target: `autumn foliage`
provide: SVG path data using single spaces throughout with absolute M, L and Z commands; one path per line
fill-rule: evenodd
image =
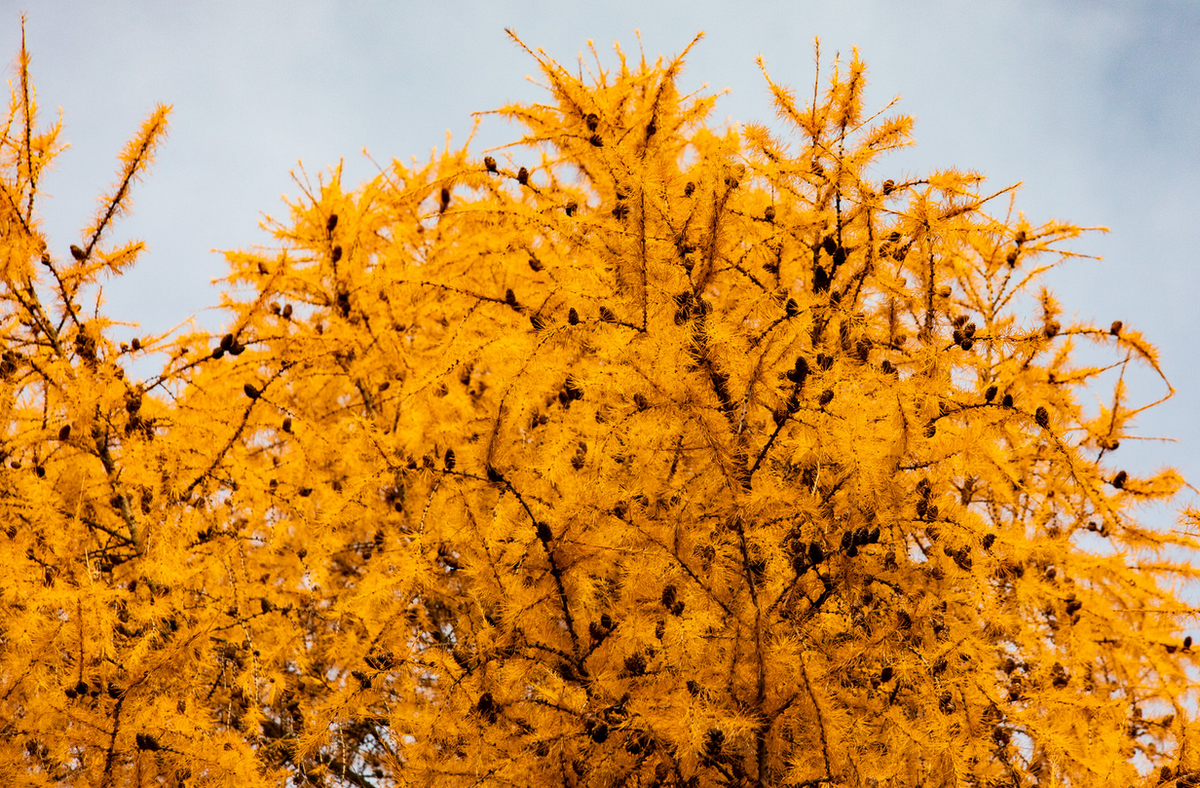
M 1200 767 L 1189 672 L 1196 665 L 1176 584 L 1197 574 L 1186 561 L 1194 537 L 1140 526 L 1134 507 L 1173 496 L 1183 482 L 1172 470 L 1138 479 L 1115 461 L 1137 413 L 1121 386 L 1127 367 L 1161 375 L 1153 347 L 1129 326 L 1070 322 L 1038 278 L 1068 257 L 1080 227 L 1013 215 L 1013 188 L 989 191 L 979 175 L 951 170 L 876 180 L 885 153 L 910 142 L 911 119 L 865 115 L 863 62 L 837 63 L 806 99 L 767 78 L 784 137 L 758 124 L 718 130 L 705 123 L 715 98 L 678 93 L 681 60 L 620 64 L 583 80 L 536 51 L 549 102 L 499 110 L 523 131 L 513 147 L 478 155 L 450 148 L 418 167 L 394 163 L 371 182 L 345 192 L 338 171 L 305 189 L 273 229 L 276 248 L 228 253 L 225 336 L 183 331 L 124 342 L 97 302 L 98 284 L 134 263 L 143 247 L 108 240 L 165 131 L 168 108 L 158 107 L 123 153 L 117 183 L 74 244 L 42 237 L 37 183 L 59 147 L 59 127 L 40 128 L 23 51 L 4 132 L 0 395 L 0 785 L 509 786 L 846 786 L 1191 784 Z M 1080 342 L 1106 350 L 1111 362 L 1093 368 L 1074 361 Z M 164 360 L 158 375 L 134 380 L 131 364 L 149 354 Z M 1109 391 L 1096 413 L 1084 407 L 1100 385 Z

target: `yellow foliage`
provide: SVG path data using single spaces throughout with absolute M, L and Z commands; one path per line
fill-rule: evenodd
M 168 107 L 156 110 L 122 155 L 118 183 L 68 256 L 49 251 L 36 226 L 37 174 L 56 152 L 58 128 L 38 131 L 23 51 L 0 156 L 4 220 L 0 379 L 0 784 L 41 785 L 480 785 L 1128 785 L 1152 764 L 1151 782 L 1197 775 L 1187 616 L 1173 585 L 1190 577 L 1196 529 L 1162 533 L 1137 524 L 1135 505 L 1171 498 L 1184 482 L 1171 470 L 1138 480 L 1110 461 L 1135 416 L 1120 379 L 1098 418 L 1087 415 L 1079 396 L 1105 369 L 1075 365 L 1075 345 L 1090 340 L 1160 375 L 1153 346 L 1130 328 L 1061 324 L 1061 307 L 1037 282 L 1081 228 L 992 216 L 997 198 L 973 172 L 876 182 L 867 174 L 885 152 L 910 143 L 911 119 L 863 117 L 864 66 L 855 53 L 807 103 L 768 78 L 779 115 L 798 135 L 783 140 L 761 125 L 716 132 L 705 125 L 714 97 L 677 92 L 681 60 L 628 63 L 585 80 L 534 51 L 552 101 L 498 110 L 524 130 L 516 148 L 476 154 L 448 148 L 420 167 L 397 163 L 357 190 L 343 190 L 340 169 L 311 184 L 273 227 L 278 249 L 229 252 L 224 336 L 181 333 L 115 344 L 87 286 L 134 263 L 143 246 L 98 247 L 165 132 Z M 128 363 L 148 351 L 168 356 L 157 377 L 133 381 Z M 1041 310 L 1031 318 L 1016 312 L 1020 296 Z

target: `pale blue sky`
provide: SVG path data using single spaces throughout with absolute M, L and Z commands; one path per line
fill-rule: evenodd
M 512 26 L 526 42 L 567 63 L 592 39 L 610 64 L 613 41 L 636 53 L 636 28 L 648 56 L 676 54 L 702 29 L 708 36 L 690 55 L 683 85 L 733 91 L 718 103 L 717 119 L 771 121 L 772 113 L 754 57 L 764 55 L 773 78 L 802 88 L 812 84 L 812 37 L 821 36 L 828 57 L 857 45 L 870 68 L 869 104 L 879 106 L 901 94 L 900 110 L 916 117 L 916 146 L 884 162 L 883 174 L 951 166 L 981 170 L 998 186 L 1024 181 L 1019 205 L 1034 222 L 1054 218 L 1112 228 L 1077 242 L 1076 250 L 1105 257 L 1101 263 L 1079 261 L 1049 280 L 1069 314 L 1107 324 L 1118 318 L 1159 345 L 1177 396 L 1139 421 L 1144 434 L 1177 437 L 1177 444 L 1125 444 L 1113 458 L 1135 475 L 1171 463 L 1200 486 L 1200 327 L 1197 229 L 1200 219 L 1200 3 L 1037 0 L 1030 2 L 860 0 L 756 3 L 677 2 L 280 2 L 0 2 L 0 53 L 10 61 L 19 48 L 19 12 L 25 11 L 33 75 L 46 120 L 61 106 L 69 148 L 44 183 L 43 214 L 51 242 L 63 256 L 94 208 L 94 198 L 114 177 L 116 155 L 157 101 L 174 104 L 171 132 L 151 176 L 135 191 L 135 210 L 112 238 L 141 237 L 152 249 L 135 271 L 106 288 L 109 314 L 160 331 L 195 313 L 205 327 L 220 326 L 212 280 L 224 272 L 222 257 L 209 251 L 270 242 L 257 226 L 262 213 L 283 214 L 281 197 L 298 193 L 289 173 L 300 160 L 311 175 L 344 158 L 350 185 L 370 176 L 375 167 L 359 153 L 365 146 L 379 162 L 425 155 L 450 133 L 462 140 L 471 128 L 473 112 L 541 95 L 526 79 L 536 66 L 502 31 Z M 512 129 L 492 119 L 481 128 L 475 150 L 511 140 Z M 1137 373 L 1130 389 L 1142 399 L 1161 391 L 1149 373 Z M 1166 512 L 1150 512 L 1146 519 L 1167 524 Z

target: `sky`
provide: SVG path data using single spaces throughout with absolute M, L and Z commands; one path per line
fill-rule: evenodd
M 451 134 L 457 144 L 470 134 L 478 112 L 543 98 L 533 59 L 507 37 L 506 27 L 566 65 L 592 42 L 606 65 L 614 65 L 613 43 L 650 58 L 677 54 L 702 30 L 706 38 L 689 54 L 682 87 L 729 92 L 718 102 L 715 121 L 774 121 L 756 58 L 762 56 L 773 79 L 808 90 L 814 77 L 813 38 L 821 37 L 823 66 L 857 46 L 869 69 L 868 107 L 881 108 L 899 95 L 898 111 L 916 117 L 916 145 L 883 160 L 879 178 L 949 167 L 981 171 L 996 189 L 1022 182 L 1018 206 L 1034 224 L 1056 218 L 1111 231 L 1086 235 L 1071 248 L 1103 259 L 1074 261 L 1045 280 L 1072 317 L 1106 326 L 1117 318 L 1158 345 L 1175 397 L 1138 417 L 1137 433 L 1175 441 L 1125 441 L 1113 458 L 1134 476 L 1172 465 L 1200 487 L 1200 311 L 1192 307 L 1200 290 L 1197 256 L 1200 217 L 1200 4 L 1190 0 L 975 0 L 829 0 L 723 3 L 708 1 L 355 2 L 227 0 L 208 2 L 0 2 L 0 53 L 13 63 L 20 47 L 20 13 L 25 13 L 32 74 L 45 123 L 62 113 L 67 148 L 43 183 L 41 214 L 52 249 L 64 257 L 95 209 L 96 198 L 115 178 L 118 153 L 158 102 L 173 105 L 169 135 L 150 174 L 134 191 L 134 212 L 117 226 L 110 242 L 141 238 L 151 249 L 134 270 L 105 286 L 106 310 L 115 319 L 140 324 L 139 333 L 165 331 L 191 317 L 214 331 L 223 324 L 214 280 L 226 271 L 220 251 L 273 243 L 260 226 L 264 216 L 286 217 L 284 198 L 300 193 L 292 174 L 301 164 L 311 178 L 344 161 L 343 182 L 352 187 L 395 159 L 425 158 Z M 485 114 L 471 147 L 477 152 L 513 140 L 516 131 Z M 1134 399 L 1149 404 L 1167 391 L 1152 372 L 1140 367 L 1126 376 Z M 1144 521 L 1170 528 L 1172 509 L 1143 511 Z M 1197 501 L 1187 492 L 1176 506 Z

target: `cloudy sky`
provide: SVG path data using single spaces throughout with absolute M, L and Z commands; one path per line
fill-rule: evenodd
M 0 0 L 0 50 L 15 60 L 24 11 L 34 79 L 46 121 L 61 107 L 69 147 L 45 182 L 42 214 L 51 243 L 63 256 L 94 209 L 96 195 L 114 179 L 117 153 L 158 101 L 174 105 L 170 135 L 150 176 L 135 192 L 135 210 L 111 239 L 143 238 L 152 249 L 135 271 L 105 287 L 110 315 L 158 332 L 194 315 L 203 327 L 221 326 L 212 280 L 225 271 L 219 251 L 271 242 L 258 226 L 263 214 L 283 215 L 283 198 L 299 191 L 289 175 L 301 163 L 312 176 L 342 159 L 350 186 L 376 172 L 363 150 L 380 162 L 426 156 L 450 134 L 464 140 L 477 113 L 511 101 L 539 101 L 541 89 L 527 80 L 536 66 L 503 32 L 511 27 L 529 44 L 568 64 L 593 41 L 611 66 L 613 42 L 636 54 L 638 30 L 647 56 L 676 54 L 701 30 L 707 35 L 689 58 L 683 87 L 731 91 L 718 105 L 717 120 L 770 121 L 773 115 L 754 58 L 762 54 L 774 79 L 800 87 L 812 84 L 814 35 L 829 57 L 857 46 L 870 68 L 869 104 L 878 107 L 901 95 L 899 110 L 916 117 L 916 146 L 886 160 L 883 175 L 949 166 L 982 171 L 997 187 L 1023 181 L 1019 205 L 1034 222 L 1057 218 L 1112 230 L 1084 237 L 1074 248 L 1105 259 L 1076 262 L 1048 280 L 1070 314 L 1106 325 L 1117 318 L 1158 344 L 1176 396 L 1138 421 L 1143 435 L 1176 437 L 1175 443 L 1125 441 L 1116 456 L 1133 475 L 1173 464 L 1200 487 L 1200 312 L 1193 307 L 1200 294 L 1200 149 L 1200 4 L 1190 0 L 979 0 L 801 0 L 741 3 L 636 1 L 414 2 L 57 2 Z M 514 131 L 498 120 L 484 118 L 475 150 L 507 142 Z M 1165 390 L 1148 371 L 1137 371 L 1130 380 L 1132 393 L 1149 402 Z M 1146 511 L 1145 519 L 1169 525 L 1169 511 Z

